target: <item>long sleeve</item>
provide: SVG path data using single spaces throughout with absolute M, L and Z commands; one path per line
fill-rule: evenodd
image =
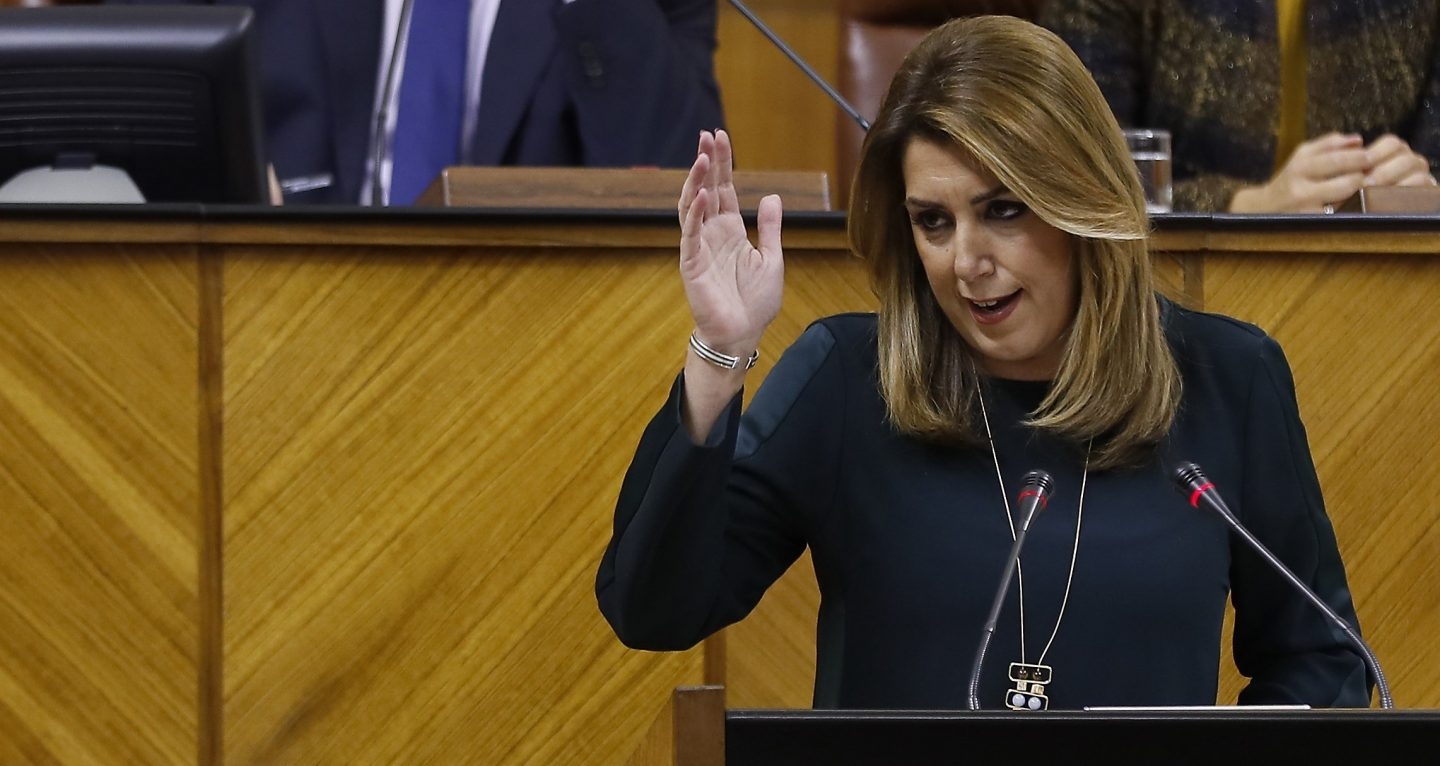
M 1244 477 L 1236 513 L 1249 530 L 1340 616 L 1359 629 L 1333 529 L 1326 513 L 1299 411 L 1290 369 L 1278 344 L 1265 337 L 1254 373 L 1246 419 Z M 1241 704 L 1282 703 L 1324 707 L 1369 706 L 1370 688 L 1362 658 L 1339 629 L 1256 554 L 1236 538 L 1232 566 L 1232 597 L 1235 608 L 1234 655 L 1238 670 L 1252 680 L 1239 696 Z
M 645 430 L 617 501 L 614 532 L 597 573 L 597 597 L 602 612 L 622 641 L 631 647 L 658 650 L 685 649 L 750 612 L 765 591 L 801 554 L 819 513 L 834 493 L 838 446 L 841 387 L 831 382 L 839 364 L 830 332 L 817 324 L 788 350 L 766 379 L 742 419 L 738 395 L 706 445 L 694 445 L 679 420 L 684 379 L 678 380 L 665 404 Z
M 685 168 L 694 158 L 698 130 L 723 127 L 723 117 L 713 60 L 716 43 L 716 0 L 576 0 L 560 9 L 557 19 L 559 43 L 584 154 L 583 164 L 595 166 L 655 165 Z

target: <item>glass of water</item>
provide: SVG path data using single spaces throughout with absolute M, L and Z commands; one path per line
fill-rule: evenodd
M 1132 128 L 1124 130 L 1129 151 L 1137 167 L 1144 191 L 1147 213 L 1171 213 L 1173 199 L 1171 137 L 1168 130 L 1148 128 Z

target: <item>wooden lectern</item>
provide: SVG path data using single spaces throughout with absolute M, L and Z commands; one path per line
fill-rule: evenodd
M 436 207 L 469 207 L 565 210 L 675 210 L 687 170 L 647 168 L 487 167 L 456 166 L 445 169 L 417 200 L 417 205 Z M 736 171 L 734 177 L 742 209 L 754 211 L 763 195 L 781 194 L 786 211 L 830 211 L 831 205 L 827 175 L 822 172 L 798 171 Z
M 725 710 L 807 706 L 813 690 L 817 591 L 811 567 L 800 561 L 745 620 L 726 629 L 720 651 L 640 652 L 623 648 L 596 609 L 594 558 L 613 527 L 614 500 L 642 430 L 673 384 L 693 322 L 676 275 L 676 214 L 403 208 L 10 205 L 0 215 L 0 581 L 6 582 L 0 636 L 0 763 L 361 765 L 365 763 L 669 765 L 675 745 L 666 697 L 682 683 L 725 683 L 715 737 L 724 736 Z M 1185 304 L 1257 322 L 1281 342 L 1292 365 L 1310 441 L 1363 626 L 1406 706 L 1440 708 L 1435 561 L 1440 532 L 1428 483 L 1393 480 L 1400 466 L 1440 466 L 1440 217 L 1178 215 L 1158 218 L 1150 242 L 1157 272 Z M 848 251 L 844 215 L 812 212 L 785 219 L 786 296 L 752 376 L 758 383 L 814 318 L 873 306 L 864 263 Z M 1233 700 L 1241 681 L 1222 653 L 1220 700 Z M 1291 762 L 1324 761 L 1303 738 Z

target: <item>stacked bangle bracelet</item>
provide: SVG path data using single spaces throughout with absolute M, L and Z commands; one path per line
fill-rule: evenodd
M 740 366 L 742 360 L 741 357 L 725 354 L 711 347 L 699 339 L 693 331 L 689 339 L 689 346 L 696 352 L 699 357 L 708 362 L 722 368 L 733 370 Z M 758 349 L 751 353 L 745 363 L 744 369 L 748 370 L 754 367 L 758 359 Z

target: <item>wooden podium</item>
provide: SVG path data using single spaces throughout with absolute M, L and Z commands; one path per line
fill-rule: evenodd
M 435 207 L 475 207 L 495 209 L 574 210 L 675 210 L 681 189 L 687 174 L 687 170 L 646 168 L 472 167 L 447 167 L 417 200 L 417 205 Z M 831 204 L 827 177 L 824 172 L 735 170 L 734 180 L 742 209 L 754 211 L 763 195 L 781 194 L 786 211 L 829 211 Z
M 692 323 L 676 273 L 678 225 L 671 201 L 656 212 L 591 210 L 0 206 L 0 628 L 0 763 L 189 764 L 542 763 L 629 766 L 671 762 L 668 696 L 680 684 L 723 683 L 731 709 L 770 709 L 810 705 L 817 594 L 803 559 L 744 621 L 697 649 L 673 654 L 627 651 L 606 627 L 594 600 L 595 569 L 613 524 L 614 497 L 641 432 L 681 368 Z M 1440 667 L 1430 661 L 1440 621 L 1434 572 L 1440 536 L 1428 483 L 1395 478 L 1440 467 L 1440 221 L 1379 216 L 1162 217 L 1150 242 L 1167 289 L 1184 302 L 1259 323 L 1284 344 L 1364 633 L 1387 670 L 1400 706 L 1440 707 Z M 752 374 L 755 389 L 787 345 L 820 315 L 874 307 L 863 262 L 848 251 L 842 213 L 788 213 L 785 220 L 786 297 Z M 1239 681 L 1223 659 L 1220 702 L 1232 700 Z

